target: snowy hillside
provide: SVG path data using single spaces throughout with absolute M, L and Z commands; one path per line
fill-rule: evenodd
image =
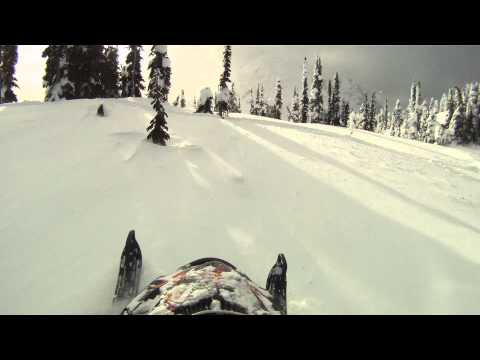
M 143 286 L 160 274 L 169 273 L 189 261 L 208 256 L 228 260 L 263 286 L 278 253 L 285 253 L 288 263 L 288 308 L 290 314 L 480 314 L 480 149 L 443 147 L 361 131 L 313 124 L 295 124 L 235 113 L 228 119 L 167 107 L 171 141 L 167 148 L 145 142 L 145 128 L 153 114 L 147 99 L 122 99 L 118 100 L 80 100 L 51 103 L 24 103 L 0 106 L 0 189 L 0 265 L 2 294 L 0 305 L 1 314 L 112 314 L 111 304 L 122 248 L 129 230 L 134 228 L 144 256 Z M 107 117 L 96 117 L 98 104 L 105 103 Z

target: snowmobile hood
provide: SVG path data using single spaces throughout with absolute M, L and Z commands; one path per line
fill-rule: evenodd
M 135 298 L 127 306 L 121 314 L 132 315 L 227 315 L 249 314 L 253 315 L 270 314 L 281 314 L 273 308 L 272 295 L 265 289 L 260 287 L 231 264 L 221 259 L 213 258 L 204 258 L 192 262 L 181 267 L 174 273 L 166 276 L 160 276 L 153 281 Z

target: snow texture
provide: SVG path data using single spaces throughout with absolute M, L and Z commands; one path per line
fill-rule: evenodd
M 145 260 L 141 289 L 162 274 L 170 274 L 181 265 L 202 257 L 216 257 L 229 261 L 258 284 L 263 285 L 278 253 L 284 253 L 288 262 L 288 314 L 480 314 L 480 223 L 480 151 L 478 147 L 445 147 L 358 130 L 315 124 L 297 124 L 250 115 L 232 113 L 226 121 L 214 115 L 194 114 L 165 104 L 171 141 L 165 148 L 147 142 L 145 129 L 154 113 L 147 98 L 117 99 L 77 100 L 25 105 L 21 103 L 0 106 L 0 161 L 3 170 L 0 179 L 0 225 L 2 289 L 1 314 L 99 314 L 120 313 L 111 307 L 120 258 L 128 231 L 134 228 Z M 102 102 L 109 111 L 109 117 L 96 117 L 96 110 Z

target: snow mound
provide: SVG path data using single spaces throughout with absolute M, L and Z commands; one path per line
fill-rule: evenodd
M 198 102 L 198 106 L 200 106 L 204 105 L 209 98 L 213 98 L 213 95 L 211 89 L 208 87 L 204 88 L 200 91 L 200 94 Z

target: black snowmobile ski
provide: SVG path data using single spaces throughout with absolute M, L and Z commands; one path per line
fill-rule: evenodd
M 113 303 L 126 299 L 128 300 L 133 298 L 138 294 L 140 279 L 142 268 L 142 254 L 139 246 L 135 238 L 135 231 L 131 230 L 128 235 L 125 246 L 122 252 L 118 277 L 114 296 Z
M 286 297 L 287 281 L 286 277 L 287 267 L 287 263 L 284 254 L 278 254 L 277 261 L 272 268 L 268 276 L 266 284 L 266 288 L 273 297 L 273 305 L 276 311 L 280 311 L 283 315 L 287 315 L 287 301 Z

